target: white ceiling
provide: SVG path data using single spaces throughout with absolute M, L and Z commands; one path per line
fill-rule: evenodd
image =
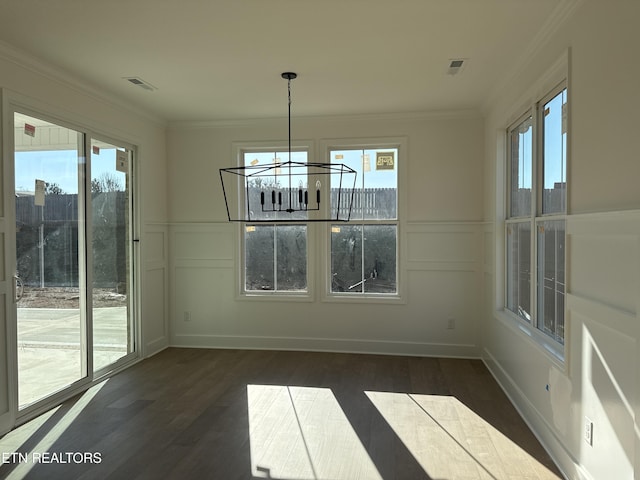
M 47 62 L 93 86 L 113 94 L 128 103 L 168 121 L 208 121 L 287 116 L 286 82 L 279 74 L 294 70 L 300 76 L 292 82 L 292 116 L 395 113 L 469 109 L 478 109 L 541 39 L 571 0 L 0 0 L 0 41 Z M 450 59 L 467 58 L 463 71 L 455 76 L 447 75 Z M 122 77 L 138 77 L 158 88 L 153 93 L 131 84 Z

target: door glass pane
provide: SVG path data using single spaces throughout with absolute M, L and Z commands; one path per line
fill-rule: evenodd
M 100 370 L 133 351 L 133 333 L 131 327 L 131 281 L 131 245 L 129 209 L 129 198 L 130 194 L 128 169 L 130 153 L 124 149 L 93 139 L 91 145 L 91 182 L 92 254 L 92 305 L 94 370 Z
M 85 294 L 85 278 L 83 274 L 84 242 L 82 209 L 84 194 L 83 135 L 73 130 L 35 118 L 16 113 L 14 117 L 15 131 L 15 148 L 16 266 L 22 288 L 18 289 L 22 296 L 17 304 L 18 362 L 18 384 L 19 408 L 23 408 L 64 388 L 87 375 L 86 360 L 85 317 L 82 313 Z

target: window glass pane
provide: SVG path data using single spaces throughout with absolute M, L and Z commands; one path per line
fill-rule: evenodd
M 529 221 L 518 223 L 512 223 L 507 225 L 507 308 L 529 322 L 531 322 L 531 225 Z
M 542 124 L 543 146 L 542 179 L 543 183 L 542 200 L 542 213 L 561 213 L 566 212 L 566 142 L 567 138 L 566 123 L 567 90 L 565 89 L 544 105 L 542 110 L 543 120 Z
M 362 225 L 332 225 L 331 230 L 331 292 L 362 292 Z
M 565 260 L 565 220 L 560 220 L 541 222 L 538 226 L 538 283 L 537 287 L 538 299 L 538 328 L 559 342 L 564 344 L 564 314 L 565 274 L 564 270 Z
M 396 293 L 396 231 L 397 227 L 394 225 L 364 225 L 364 240 L 363 287 L 365 292 L 380 293 Z
M 299 291 L 304 291 L 307 287 L 307 229 L 306 225 L 279 225 L 275 227 L 276 233 L 277 269 L 276 267 L 276 290 Z
M 245 225 L 245 289 L 248 291 L 275 290 L 275 284 L 274 257 L 275 247 L 275 226 L 271 225 L 266 226 L 262 225 Z
M 250 218 L 256 220 L 303 220 L 307 218 L 307 211 L 301 211 L 301 204 L 299 200 L 298 191 L 308 189 L 307 167 L 298 165 L 307 163 L 307 151 L 292 151 L 289 158 L 289 151 L 275 151 L 273 152 L 244 152 L 244 167 L 248 167 L 246 171 L 244 195 L 248 195 L 248 208 L 251 212 Z M 293 166 L 282 165 L 288 162 L 290 157 Z M 287 208 L 293 208 L 296 212 L 287 212 Z M 312 191 L 315 192 L 315 186 L 311 185 Z
M 397 292 L 396 275 L 396 247 L 397 227 L 393 225 L 348 225 L 333 225 L 331 238 L 332 256 L 332 292 L 369 293 L 393 293 Z
M 307 225 L 246 225 L 245 230 L 245 291 L 305 291 L 307 287 Z
M 361 202 L 361 206 L 365 219 L 397 219 L 397 149 L 370 149 L 364 151 L 363 163 L 364 181 Z
M 510 217 L 531 216 L 532 178 L 532 119 L 530 116 L 513 129 L 510 134 Z
M 394 148 L 375 149 L 335 150 L 331 152 L 331 163 L 344 163 L 357 172 L 356 182 L 351 214 L 351 220 L 368 219 L 377 219 L 388 220 L 397 218 L 397 172 L 398 150 Z M 338 203 L 337 190 L 339 186 L 339 175 L 333 174 L 331 178 L 331 204 L 332 212 L 335 212 Z M 340 205 L 342 209 L 349 199 L 342 196 Z M 351 187 L 351 183 L 348 184 L 342 187 Z

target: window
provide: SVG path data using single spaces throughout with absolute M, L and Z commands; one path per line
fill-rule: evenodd
M 330 293 L 338 295 L 397 294 L 398 180 L 398 146 L 387 148 L 356 148 L 330 149 L 330 163 L 342 163 L 354 169 L 357 173 L 350 220 L 346 223 L 334 223 L 330 225 Z M 343 198 L 338 199 L 335 193 L 335 183 L 338 179 L 332 178 L 331 208 L 336 208 L 337 203 L 352 200 Z
M 506 308 L 560 344 L 564 344 L 565 248 L 565 226 L 567 209 L 566 178 L 567 152 L 567 89 L 562 85 L 538 102 L 535 107 L 508 129 L 508 201 L 506 227 Z
M 258 220 L 272 220 L 273 223 L 246 224 L 243 228 L 244 261 L 243 266 L 243 288 L 246 293 L 268 292 L 281 293 L 303 293 L 308 291 L 307 274 L 307 225 L 303 223 L 289 224 L 278 223 L 278 212 L 268 211 L 264 212 L 253 212 Z M 288 161 L 288 151 L 242 151 L 243 165 L 271 164 Z M 260 192 L 267 188 L 277 191 L 282 185 L 276 168 L 273 176 L 261 177 L 248 186 L 247 195 L 255 198 L 249 204 L 260 206 Z M 291 151 L 291 161 L 307 163 L 307 151 Z M 299 219 L 304 220 L 307 212 L 295 212 Z

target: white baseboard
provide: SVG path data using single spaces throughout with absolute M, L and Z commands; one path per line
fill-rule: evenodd
M 144 348 L 143 357 L 147 358 L 154 355 L 158 353 L 164 349 L 168 348 L 169 344 L 168 339 L 163 336 L 149 342 L 145 344 Z
M 309 351 L 397 355 L 461 358 L 480 358 L 480 351 L 477 345 L 451 344 L 438 344 L 351 339 L 301 338 L 273 337 L 201 335 L 173 335 L 169 345 L 173 347 L 270 350 Z
M 488 350 L 482 349 L 482 359 L 489 371 L 505 393 L 514 407 L 563 474 L 566 479 L 593 480 L 591 476 L 584 470 L 558 437 L 545 419 L 504 369 Z

